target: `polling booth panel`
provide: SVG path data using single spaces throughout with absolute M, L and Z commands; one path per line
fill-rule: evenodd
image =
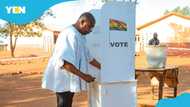
M 135 68 L 135 13 L 135 9 L 136 3 L 128 1 L 113 1 L 111 2 L 106 2 L 100 9 L 92 10 L 91 12 L 95 17 L 96 21 L 96 25 L 92 33 L 87 36 L 87 45 L 90 50 L 92 55 L 101 63 L 101 69 L 100 71 L 95 68 L 91 66 L 89 72 L 90 74 L 96 77 L 96 81 L 94 83 L 90 83 L 89 94 L 89 107 L 136 107 L 136 91 Z
M 101 67 L 102 67 L 101 71 L 99 75 L 100 76 L 98 81 L 102 83 L 111 82 L 123 81 L 134 80 L 135 74 L 135 66 L 134 62 L 135 54 L 135 3 L 131 2 L 109 2 L 104 5 L 103 5 L 101 9 L 97 10 L 93 10 L 91 11 L 94 15 L 96 19 L 96 25 L 92 33 L 87 36 L 88 47 L 95 58 L 101 61 Z

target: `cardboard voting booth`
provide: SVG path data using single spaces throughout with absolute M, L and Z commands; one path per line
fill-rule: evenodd
M 136 107 L 136 91 L 135 68 L 135 13 L 135 9 L 136 3 L 128 1 L 112 1 L 104 4 L 101 9 L 96 10 L 92 10 L 91 13 L 95 15 L 96 21 L 96 25 L 92 33 L 87 36 L 87 43 L 92 55 L 101 63 L 101 70 L 99 71 L 94 68 L 90 65 L 90 73 L 97 78 L 94 83 L 90 83 L 89 92 L 89 107 Z

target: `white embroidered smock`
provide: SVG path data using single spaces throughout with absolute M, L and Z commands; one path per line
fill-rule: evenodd
M 53 53 L 44 72 L 43 78 L 42 81 L 42 88 L 45 88 L 51 90 L 55 92 L 63 92 L 68 91 L 75 92 L 79 92 L 83 90 L 86 90 L 86 82 L 75 75 L 64 69 L 61 69 L 61 66 L 63 66 L 65 60 L 72 64 L 78 69 L 80 69 L 81 72 L 88 73 L 88 66 L 89 62 L 93 59 L 90 54 L 88 49 L 86 48 L 85 43 L 86 45 L 86 40 L 85 36 L 81 35 L 75 27 L 71 26 L 70 26 L 63 30 L 58 37 Z

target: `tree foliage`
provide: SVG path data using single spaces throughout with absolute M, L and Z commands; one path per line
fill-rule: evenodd
M 5 36 L 9 37 L 10 46 L 11 54 L 12 57 L 15 57 L 14 53 L 16 46 L 16 44 L 18 37 L 36 37 L 34 36 L 40 37 L 42 34 L 42 30 L 46 28 L 45 27 L 43 23 L 40 21 L 44 18 L 48 16 L 55 17 L 52 11 L 53 10 L 47 10 L 42 17 L 41 17 L 37 20 L 32 21 L 31 23 L 19 25 L 12 23 L 7 22 L 4 26 L 0 26 L 0 34 Z
M 40 37 L 42 32 L 41 32 L 43 28 L 43 24 L 41 22 L 37 21 L 34 21 L 28 24 L 19 25 L 11 23 L 6 23 L 4 27 L 0 29 L 0 33 L 5 34 L 5 36 L 10 36 L 11 33 L 11 36 L 16 37 L 32 37 L 36 36 Z
M 15 57 L 14 53 L 16 46 L 16 44 L 18 37 L 32 37 L 36 36 L 40 37 L 42 35 L 42 31 L 44 27 L 42 23 L 38 20 L 34 21 L 30 23 L 21 25 L 19 25 L 11 23 L 7 23 L 3 26 L 5 27 L 0 28 L 0 33 L 6 36 L 9 36 L 10 44 L 11 56 L 14 57 Z
M 172 12 L 179 13 L 186 16 L 190 16 L 190 7 L 187 6 L 183 7 L 178 7 L 180 6 L 177 7 L 172 10 L 167 10 L 163 13 L 166 14 Z

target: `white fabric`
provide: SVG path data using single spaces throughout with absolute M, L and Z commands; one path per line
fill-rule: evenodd
M 65 60 L 73 64 L 76 68 L 85 73 L 88 73 L 88 64 L 92 59 L 88 49 L 86 48 L 85 43 L 86 45 L 86 40 L 85 36 L 82 36 L 72 25 L 61 32 L 57 40 L 52 57 L 49 60 L 47 67 L 44 72 L 44 75 L 42 81 L 42 88 L 45 88 L 51 90 L 55 92 L 63 92 L 68 91 L 75 92 L 79 92 L 83 90 L 86 90 L 86 85 L 84 81 L 77 76 L 64 69 L 59 68 L 64 65 L 64 60 Z

